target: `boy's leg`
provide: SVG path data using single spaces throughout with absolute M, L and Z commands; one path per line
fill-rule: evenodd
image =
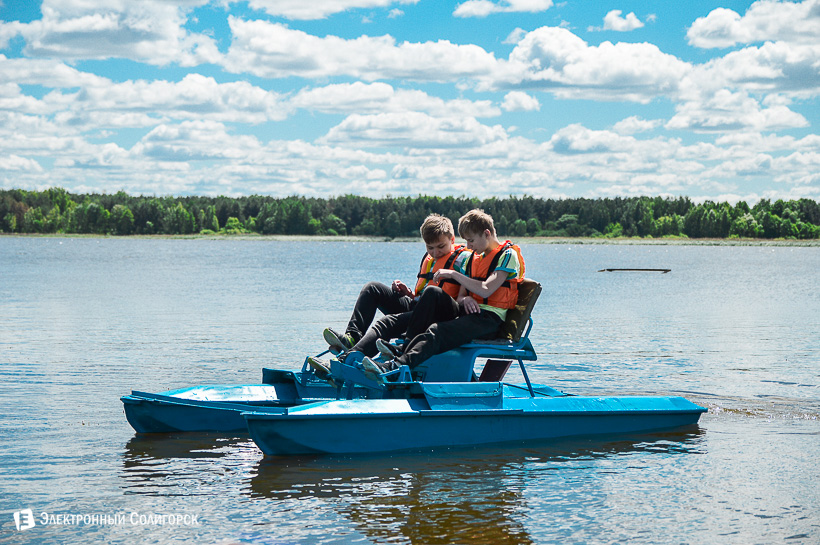
M 428 286 L 423 292 L 413 309 L 412 314 L 406 328 L 405 337 L 409 340 L 425 332 L 434 323 L 453 320 L 459 316 L 459 305 L 452 297 L 437 286 Z
M 500 317 L 492 312 L 481 309 L 481 313 L 464 315 L 452 320 L 433 324 L 423 333 L 413 338 L 405 348 L 404 354 L 394 360 L 400 365 L 407 365 L 412 369 L 419 365 L 434 355 L 442 353 L 462 345 L 476 339 L 491 336 L 496 332 L 502 323 Z
M 376 341 L 379 339 L 391 339 L 402 335 L 406 329 L 412 313 L 410 312 L 404 312 L 385 316 L 377 321 L 369 328 L 365 334 L 351 349 L 351 351 L 358 351 L 369 357 L 375 356 L 378 352 Z
M 378 282 L 370 282 L 363 287 L 354 306 L 353 312 L 346 329 L 346 333 L 350 334 L 356 342 L 364 336 L 374 319 L 378 309 L 385 315 L 390 315 L 410 311 L 412 301 L 410 297 L 400 295 L 389 286 Z

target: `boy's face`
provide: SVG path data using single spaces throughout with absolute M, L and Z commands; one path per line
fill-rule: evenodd
M 435 242 L 425 242 L 427 253 L 436 260 L 452 253 L 454 244 L 454 237 L 445 235 L 441 235 Z
M 468 250 L 469 249 L 476 253 L 482 253 L 487 250 L 490 242 L 490 230 L 485 230 L 480 233 L 467 233 L 464 237 Z

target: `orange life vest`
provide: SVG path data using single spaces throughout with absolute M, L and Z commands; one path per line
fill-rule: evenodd
M 415 289 L 415 297 L 420 296 L 423 289 L 429 285 L 433 285 L 441 287 L 445 292 L 455 299 L 459 292 L 460 284 L 452 280 L 446 279 L 442 281 L 434 283 L 432 280 L 435 272 L 441 269 L 452 269 L 457 258 L 464 252 L 468 251 L 464 245 L 457 245 L 449 255 L 436 259 L 425 253 L 420 265 L 420 270 L 417 276 L 418 280 Z
M 518 285 L 524 277 L 525 266 L 520 247 L 507 240 L 490 252 L 483 255 L 472 255 L 466 269 L 470 277 L 482 281 L 487 280 L 494 271 L 503 252 L 512 247 L 518 254 L 520 269 L 517 278 L 505 280 L 497 290 L 487 298 L 482 297 L 470 291 L 470 295 L 479 303 L 499 308 L 510 309 L 515 307 L 518 296 Z

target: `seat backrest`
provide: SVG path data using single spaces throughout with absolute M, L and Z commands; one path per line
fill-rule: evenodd
M 505 322 L 499 330 L 499 334 L 498 338 L 511 340 L 514 342 L 519 341 L 527 326 L 529 318 L 542 289 L 540 283 L 531 279 L 525 278 L 518 284 L 518 299 L 515 308 L 508 310 Z

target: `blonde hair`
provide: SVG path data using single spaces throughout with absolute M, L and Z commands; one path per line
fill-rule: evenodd
M 459 219 L 458 228 L 459 234 L 462 238 L 468 235 L 475 235 L 483 233 L 485 230 L 489 230 L 492 235 L 496 237 L 496 233 L 492 217 L 481 209 L 473 209 Z
M 436 214 L 431 214 L 425 218 L 420 228 L 420 233 L 424 241 L 431 244 L 437 242 L 439 238 L 444 235 L 450 238 L 454 238 L 455 234 L 452 222 L 449 218 Z

